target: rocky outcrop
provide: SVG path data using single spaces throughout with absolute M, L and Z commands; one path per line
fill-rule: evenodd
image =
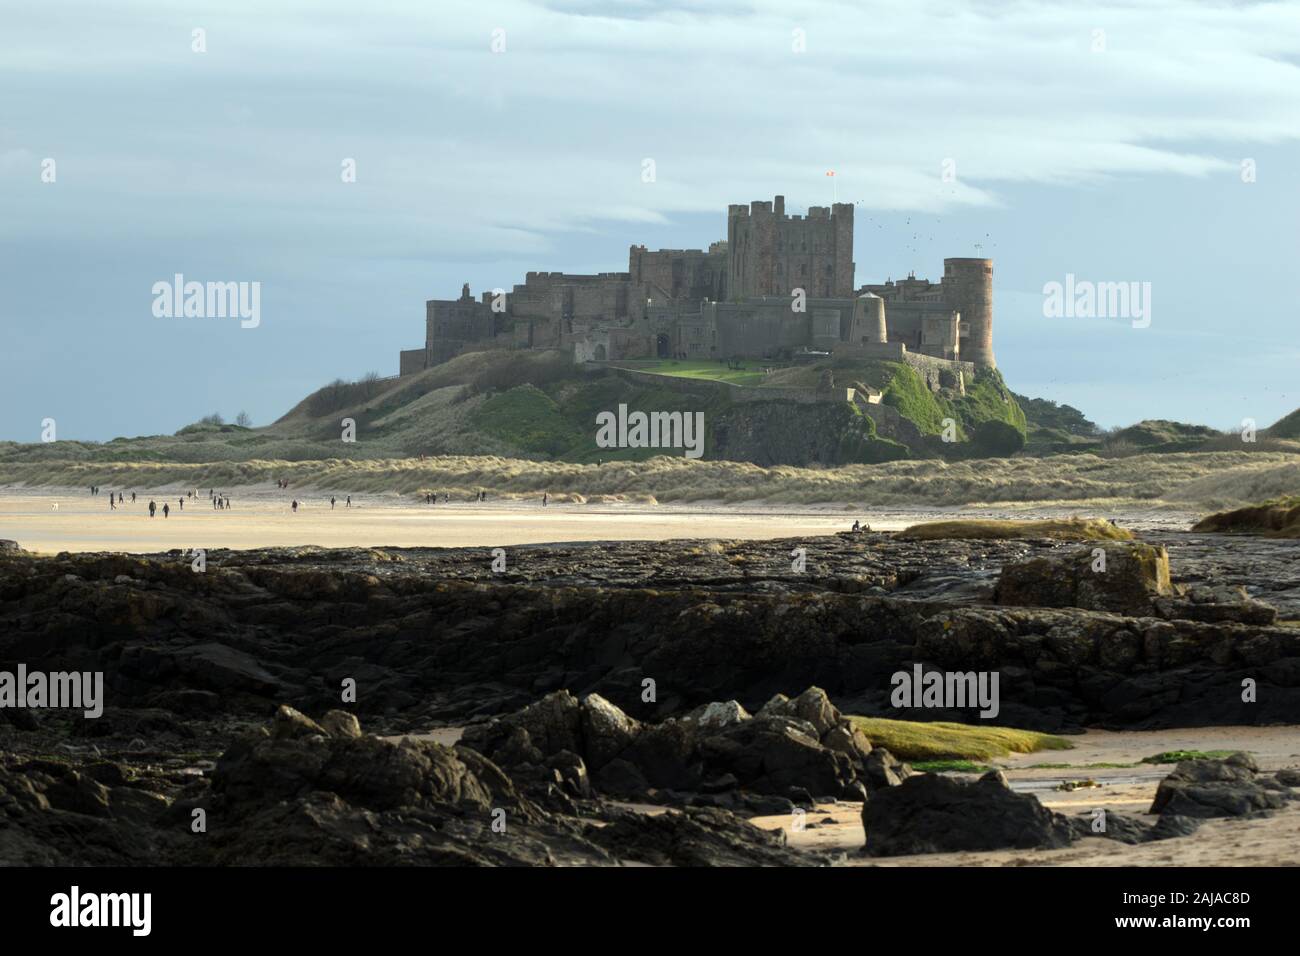
M 875 857 L 949 851 L 972 851 L 1011 848 L 1060 848 L 1073 841 L 1075 832 L 1065 817 L 1045 809 L 1033 795 L 1013 793 L 1002 774 L 994 770 L 973 782 L 938 774 L 923 774 L 910 777 L 896 786 L 872 792 L 863 807 L 862 817 L 866 838 L 864 852 Z
M 1000 673 L 1000 723 L 1049 731 L 1295 722 L 1300 710 L 1300 632 L 1220 599 L 1199 601 L 1202 588 L 1226 598 L 1243 579 L 1283 608 L 1300 586 L 1300 570 L 1261 539 L 1232 538 L 1214 546 L 1191 540 L 1185 594 L 1157 597 L 1147 617 L 1078 609 L 989 605 L 987 584 L 1004 564 L 1074 552 L 1047 541 L 905 542 L 874 533 L 800 541 L 623 543 L 512 549 L 509 574 L 492 574 L 490 552 L 477 550 L 301 549 L 209 553 L 207 573 L 195 574 L 183 556 L 65 555 L 53 558 L 0 552 L 0 667 L 39 660 L 46 668 L 104 671 L 107 713 L 77 732 L 130 739 L 167 731 L 182 736 L 194 717 L 260 717 L 279 701 L 316 714 L 337 706 L 343 681 L 356 682 L 355 711 L 371 725 L 394 731 L 463 722 L 519 709 L 547 693 L 565 688 L 578 699 L 597 693 L 633 720 L 659 724 L 711 703 L 731 701 L 753 714 L 773 695 L 819 686 L 849 712 L 907 715 L 890 707 L 891 676 L 913 668 Z M 926 710 L 926 719 L 973 720 L 974 710 Z M 788 552 L 806 547 L 807 569 L 793 572 Z M 1254 703 L 1240 700 L 1247 678 L 1257 687 Z M 642 699 L 646 680 L 657 685 L 656 700 Z
M 286 866 L 505 865 L 618 865 L 626 860 L 665 865 L 811 865 L 825 860 L 786 847 L 783 834 L 759 830 L 724 810 L 685 810 L 651 818 L 599 803 L 587 804 L 582 816 L 548 810 L 523 795 L 504 771 L 475 750 L 407 738 L 392 741 L 363 733 L 353 715 L 335 710 L 317 721 L 282 705 L 270 723 L 234 740 L 206 776 L 182 775 L 156 790 L 129 780 L 124 766 L 104 761 L 75 768 L 51 761 L 17 759 L 0 751 L 0 862 L 11 865 L 282 865 Z
M 813 687 L 793 699 L 778 694 L 752 716 L 735 701 L 715 702 L 657 724 L 636 721 L 599 695 L 591 694 L 580 701 L 566 691 L 558 691 L 515 713 L 467 728 L 461 741 L 508 770 L 540 799 L 588 796 L 591 788 L 607 795 L 640 800 L 662 800 L 668 795 L 706 805 L 779 811 L 821 797 L 860 799 L 881 773 L 872 774 L 868 764 L 872 744 L 832 704 L 823 690 Z M 783 803 L 750 800 L 752 794 L 785 798 Z
M 1173 594 L 1167 549 L 1138 542 L 1107 542 L 1061 555 L 1045 556 L 1004 565 L 994 593 L 997 604 L 1023 607 L 1078 608 L 1097 611 L 1109 611 L 1136 616 L 1152 615 L 1156 598 Z
M 1222 760 L 1206 759 L 1181 762 L 1160 784 L 1149 813 L 1173 814 L 1196 819 L 1247 816 L 1281 808 L 1289 797 L 1287 785 L 1259 773 L 1259 769 L 1251 755 L 1238 753 Z

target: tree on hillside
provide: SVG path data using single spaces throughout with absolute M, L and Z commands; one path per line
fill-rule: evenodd
M 224 419 L 222 415 L 218 413 L 213 413 L 203 417 L 199 420 L 199 424 L 219 426 L 224 424 Z
M 241 410 L 238 414 L 235 420 L 235 424 L 241 427 L 247 428 L 252 427 L 252 420 L 246 411 Z

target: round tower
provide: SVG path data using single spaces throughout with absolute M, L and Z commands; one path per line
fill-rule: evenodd
M 887 329 L 884 300 L 873 293 L 868 292 L 856 298 L 855 311 L 852 329 L 852 337 L 855 344 L 872 343 L 883 343 L 887 341 Z
M 996 368 L 992 339 L 993 321 L 992 298 L 992 259 L 974 258 L 946 258 L 944 262 L 943 292 L 946 303 L 960 314 L 962 323 L 968 325 L 970 334 L 961 342 L 960 359 L 985 367 Z

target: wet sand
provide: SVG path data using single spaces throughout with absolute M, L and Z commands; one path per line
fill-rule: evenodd
M 213 510 L 205 489 L 179 509 L 183 489 L 137 490 L 137 500 L 109 509 L 108 490 L 92 497 L 86 489 L 0 489 L 0 537 L 15 540 L 25 549 L 41 553 L 111 551 L 152 554 L 173 549 L 244 549 L 281 546 L 360 547 L 476 547 L 605 540 L 760 539 L 821 535 L 848 530 L 856 518 L 879 530 L 898 530 L 921 521 L 957 517 L 1061 517 L 1078 513 L 1078 509 L 868 509 L 846 504 L 797 508 L 709 503 L 670 506 L 552 503 L 543 508 L 539 499 L 425 504 L 397 494 L 355 495 L 350 509 L 341 495 L 331 510 L 328 496 L 306 490 L 282 491 L 260 487 L 223 489 L 232 498 L 231 510 Z M 1115 516 L 1130 527 L 1187 528 L 1195 516 L 1179 512 L 1145 511 Z M 151 497 L 159 505 L 158 515 L 151 519 L 146 508 Z M 169 518 L 160 513 L 164 501 L 172 508 Z M 301 504 L 296 514 L 289 505 L 296 496 Z

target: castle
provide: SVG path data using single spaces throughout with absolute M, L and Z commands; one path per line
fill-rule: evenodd
M 795 360 L 820 353 L 903 360 L 927 369 L 932 385 L 962 388 L 964 375 L 979 367 L 993 368 L 991 259 L 945 258 L 943 279 L 936 283 L 913 277 L 854 289 L 853 203 L 809 208 L 806 216 L 785 214 L 783 195 L 773 200 L 728 206 L 727 240 L 711 244 L 708 250 L 652 250 L 631 246 L 627 271 L 585 275 L 529 271 L 523 284 L 473 297 L 465 284 L 460 299 L 427 301 L 425 347 L 400 352 L 400 374 L 412 374 L 466 352 L 497 348 L 567 349 L 579 362 L 662 358 Z

